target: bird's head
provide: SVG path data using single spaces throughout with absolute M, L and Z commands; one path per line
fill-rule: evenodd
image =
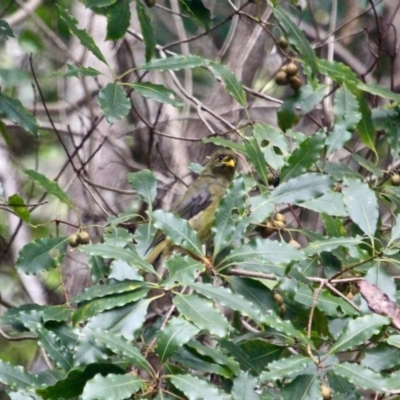
M 204 170 L 214 175 L 225 176 L 232 181 L 234 175 L 237 163 L 237 158 L 236 154 L 232 151 L 227 149 L 221 149 L 212 154 Z

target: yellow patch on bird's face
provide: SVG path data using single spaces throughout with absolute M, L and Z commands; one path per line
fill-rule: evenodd
M 228 157 L 225 157 L 223 161 L 221 162 L 225 165 L 229 167 L 234 168 L 236 164 L 236 160 L 232 158 Z

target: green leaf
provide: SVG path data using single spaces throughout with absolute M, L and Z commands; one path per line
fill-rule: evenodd
M 97 70 L 91 67 L 76 66 L 76 65 L 67 64 L 67 71 L 61 75 L 67 78 L 70 77 L 75 77 L 81 79 L 85 77 L 95 77 L 100 75 L 101 73 Z
M 332 129 L 329 133 L 326 140 L 327 154 L 331 154 L 343 147 L 345 143 L 351 139 L 352 135 L 345 127 L 339 124 L 335 124 Z
M 36 331 L 38 338 L 38 344 L 45 350 L 47 355 L 56 363 L 56 365 L 65 370 L 68 371 L 72 368 L 72 355 L 60 342 L 58 335 L 51 331 L 41 326 Z
M 129 4 L 131 2 L 128 0 L 119 0 L 107 8 L 107 33 L 106 40 L 117 40 L 123 37 L 129 28 L 131 15 Z
M 353 153 L 352 156 L 353 159 L 356 160 L 359 165 L 367 170 L 380 179 L 383 175 L 383 173 L 379 167 L 375 166 L 375 164 L 369 160 L 363 157 L 356 153 Z
M 222 394 L 219 393 L 217 388 L 209 383 L 196 377 L 189 375 L 181 375 L 177 374 L 172 376 L 170 380 L 173 385 L 187 396 L 188 400 L 196 400 L 200 399 L 215 400 L 223 400 Z
M 290 43 L 297 49 L 298 53 L 302 55 L 302 60 L 306 65 L 310 67 L 313 74 L 316 75 L 318 71 L 317 57 L 309 42 L 306 37 L 304 33 L 288 16 L 288 12 L 284 10 L 279 6 L 274 6 L 273 11 L 274 15 L 283 29 L 287 34 L 287 38 Z
M 151 209 L 152 204 L 157 194 L 157 181 L 152 171 L 146 169 L 133 173 L 129 173 L 127 176 L 128 181 L 136 192 L 138 193 L 142 200 L 146 202 Z
M 386 342 L 390 345 L 400 348 L 400 334 L 396 335 L 391 335 L 387 337 Z
M 323 59 L 318 59 L 318 63 L 320 72 L 330 77 L 334 81 L 342 85 L 346 85 L 347 88 L 354 94 L 358 91 L 357 86 L 360 82 L 356 73 L 348 66 L 340 62 Z
M 123 293 L 93 300 L 79 307 L 74 313 L 72 318 L 74 323 L 85 321 L 91 318 L 101 312 L 126 305 L 126 304 L 135 302 L 140 299 L 144 298 L 148 294 L 149 289 L 141 289 L 130 292 Z
M 306 138 L 295 151 L 294 150 L 287 161 L 287 165 L 281 170 L 280 177 L 281 182 L 300 175 L 304 173 L 320 158 L 322 150 L 324 149 L 325 139 L 325 131 L 318 131 L 317 133 Z
M 313 349 L 314 346 L 312 342 L 301 332 L 295 328 L 291 322 L 287 320 L 283 320 L 279 317 L 276 314 L 272 309 L 268 313 L 263 315 L 263 323 L 278 331 L 283 333 L 291 342 L 295 338 L 299 340 L 301 343 L 310 345 Z
M 194 291 L 210 299 L 217 301 L 220 305 L 228 307 L 235 311 L 239 311 L 241 315 L 247 316 L 258 322 L 262 321 L 260 310 L 256 308 L 254 304 L 243 297 L 242 295 L 238 294 L 232 293 L 230 289 L 219 286 L 214 286 L 210 284 L 200 283 L 202 282 L 197 282 L 189 285 Z
M 400 351 L 398 348 L 382 343 L 378 343 L 376 347 L 372 348 L 368 348 L 364 350 L 364 356 L 360 364 L 364 367 L 369 368 L 376 372 L 396 367 L 399 363 Z
M 66 24 L 70 32 L 79 39 L 80 43 L 88 50 L 97 58 L 104 63 L 107 64 L 107 62 L 104 56 L 94 41 L 92 37 L 88 34 L 86 30 L 82 29 L 78 29 L 77 26 L 78 21 L 73 17 L 63 8 L 60 5 L 56 4 L 58 10 L 59 16 Z
M 326 85 L 318 85 L 316 89 L 310 85 L 303 85 L 292 97 L 293 104 L 293 108 L 301 114 L 299 115 L 305 115 L 312 111 L 323 99 L 325 96 L 326 89 Z
M 126 339 L 131 341 L 136 337 L 136 333 L 142 328 L 147 315 L 147 310 L 149 305 L 154 299 L 150 297 L 127 305 L 107 311 L 97 315 L 90 319 L 85 328 L 89 331 L 100 329 L 103 331 L 108 331 L 116 335 L 121 335 Z
M 222 348 L 226 350 L 231 357 L 232 355 L 239 364 L 242 370 L 246 371 L 250 370 L 253 374 L 258 375 L 259 371 L 255 368 L 254 364 L 247 351 L 243 349 L 237 344 L 233 342 L 226 339 L 220 339 L 219 342 Z
M 371 237 L 375 234 L 379 215 L 377 198 L 375 193 L 367 184 L 355 179 L 344 179 L 344 186 L 342 191 L 345 205 L 349 215 L 353 222 L 355 222 L 364 233 Z
M 300 375 L 293 380 L 289 384 L 285 385 L 282 391 L 282 400 L 291 400 L 295 398 L 305 400 L 311 400 L 322 399 L 320 383 L 316 375 Z
M 387 380 L 381 375 L 367 368 L 361 366 L 355 363 L 342 362 L 344 363 L 337 364 L 332 367 L 333 372 L 338 375 L 345 378 L 350 382 L 364 389 L 370 389 L 379 393 L 385 390 L 385 384 L 387 384 Z
M 30 213 L 24 202 L 24 201 L 19 195 L 15 194 L 8 198 L 8 206 L 14 211 L 17 216 L 25 222 L 29 222 L 30 218 Z
M 191 323 L 180 317 L 177 317 L 170 320 L 164 328 L 159 331 L 157 338 L 157 353 L 160 358 L 160 362 L 163 363 L 170 357 L 182 346 L 190 340 L 191 338 L 199 333 L 200 329 Z
M 328 237 L 341 237 L 346 236 L 347 232 L 344 223 L 343 219 L 333 217 L 325 213 L 326 214 L 322 214 L 322 220 Z
M 29 374 L 23 367 L 18 366 L 14 366 L 4 361 L 0 360 L 0 382 L 6 385 L 8 385 L 18 390 L 25 390 L 30 388 L 39 387 L 43 384 L 37 376 Z
M 55 400 L 76 398 L 80 396 L 87 381 L 93 378 L 97 374 L 107 375 L 111 373 L 122 374 L 125 372 L 119 367 L 110 363 L 106 364 L 96 363 L 94 364 L 89 364 L 83 368 L 71 370 L 67 377 L 59 380 L 54 384 L 44 389 L 37 389 L 36 392 L 44 399 L 51 400 Z
M 221 79 L 224 84 L 226 91 L 233 97 L 234 97 L 237 102 L 244 107 L 248 106 L 247 105 L 246 94 L 240 82 L 236 77 L 232 71 L 225 65 L 220 64 L 212 62 L 210 65 L 210 69 L 216 79 Z
M 308 357 L 303 356 L 299 355 L 295 355 L 290 357 L 278 360 L 271 363 L 267 366 L 268 371 L 262 372 L 260 378 L 261 382 L 281 379 L 285 377 L 289 377 L 291 374 L 296 373 L 300 370 L 305 369 L 311 364 L 312 364 L 312 360 Z
M 194 295 L 179 295 L 174 297 L 174 304 L 181 314 L 187 319 L 192 322 L 201 329 L 204 329 L 217 336 L 222 337 L 227 335 L 230 325 L 222 313 L 213 306 L 212 302 Z
M 28 132 L 32 134 L 36 137 L 38 136 L 38 123 L 35 117 L 30 113 L 26 109 L 18 99 L 14 99 L 2 93 L 0 87 L 0 113 L 2 113 L 7 117 L 14 123 L 20 126 Z
M 118 1 L 116 0 L 86 0 L 86 6 L 89 8 L 97 8 L 108 7 L 116 3 Z
M 35 240 L 29 243 L 22 248 L 19 253 L 16 265 L 19 272 L 22 272 L 28 274 L 36 274 L 59 267 L 67 251 L 67 238 L 63 237 L 56 237 L 54 238 L 43 238 Z
M 97 284 L 85 289 L 83 292 L 73 297 L 70 301 L 73 303 L 77 303 L 107 296 L 111 294 L 118 294 L 139 289 L 150 288 L 145 282 L 137 281 L 139 282 L 131 281 L 123 281 L 121 282 L 108 282 L 104 284 Z
M 233 359 L 233 358 L 222 353 L 221 349 L 218 347 L 210 347 L 209 345 L 201 344 L 196 339 L 191 339 L 185 346 L 196 351 L 196 353 L 205 358 L 212 359 L 216 363 L 222 366 L 226 367 L 235 375 L 239 374 L 240 370 L 239 363 Z
M 51 321 L 61 322 L 65 321 L 70 317 L 71 313 L 72 310 L 63 305 L 59 305 L 61 306 L 52 306 L 49 308 L 44 310 L 42 314 L 42 318 L 44 323 Z
M 0 37 L 2 37 L 6 39 L 7 41 L 8 37 L 15 37 L 13 32 L 10 26 L 7 21 L 0 19 Z
M 197 261 L 190 257 L 177 254 L 171 257 L 165 264 L 165 268 L 169 271 L 169 275 L 163 283 L 162 281 L 162 286 L 166 288 L 176 286 L 178 282 L 181 285 L 186 285 L 194 282 L 194 281 L 199 274 L 205 271 L 205 265 Z
M 334 99 L 334 105 L 333 110 L 335 118 L 335 125 L 339 124 L 347 130 L 351 130 L 355 128 L 355 127 L 361 119 L 361 115 L 359 111 L 359 105 L 356 96 L 352 92 L 347 89 L 345 84 L 336 91 Z
M 37 184 L 47 191 L 47 193 L 55 197 L 60 201 L 65 204 L 69 207 L 74 209 L 75 208 L 72 202 L 69 198 L 67 194 L 60 188 L 57 182 L 49 179 L 44 175 L 33 170 L 25 170 L 25 174 L 30 178 Z
M 177 363 L 181 366 L 187 370 L 194 370 L 200 372 L 206 373 L 208 375 L 216 375 L 220 376 L 224 378 L 231 379 L 233 376 L 232 372 L 225 366 L 213 363 L 213 361 L 209 357 L 203 356 L 194 350 L 195 349 L 185 346 L 178 349 L 175 353 L 173 357 L 173 361 Z
M 233 381 L 233 385 L 231 394 L 233 400 L 256 400 L 260 399 L 260 395 L 254 391 L 258 386 L 258 382 L 257 378 L 253 377 L 247 372 L 241 372 L 239 376 Z
M 117 121 L 123 119 L 130 112 L 131 104 L 124 91 L 118 84 L 114 83 L 108 83 L 105 88 L 101 89 L 98 96 L 99 105 L 107 120 L 110 125 Z
M 116 400 L 122 400 L 128 398 L 133 394 L 143 388 L 144 384 L 143 380 L 131 374 L 120 375 L 110 374 L 104 377 L 100 373 L 86 383 L 81 398 L 83 400 L 107 400 L 111 399 Z
M 271 210 L 271 205 L 287 203 L 292 203 L 297 204 L 312 199 L 320 197 L 333 187 L 333 181 L 329 176 L 316 173 L 307 173 L 297 177 L 293 178 L 288 181 L 281 184 L 273 191 L 269 194 L 262 194 L 251 199 L 252 220 L 259 223 L 263 222 L 270 214 Z
M 261 150 L 256 138 L 249 138 L 249 141 L 244 142 L 244 146 L 246 151 L 246 153 L 251 162 L 254 166 L 259 177 L 263 182 L 265 186 L 268 186 L 268 166 L 264 158 L 264 154 Z
M 138 83 L 131 83 L 125 84 L 133 89 L 144 97 L 158 102 L 171 105 L 175 107 L 179 107 L 183 106 L 183 102 L 179 100 L 177 94 L 173 91 L 165 87 L 164 85 L 154 84 L 150 82 L 142 82 Z
M 271 126 L 264 124 L 259 123 L 254 126 L 253 133 L 254 137 L 256 138 L 260 148 L 264 155 L 264 162 L 271 166 L 273 169 L 278 170 L 284 165 L 284 158 L 289 150 L 287 141 L 282 132 Z
M 342 298 L 331 295 L 329 291 L 324 289 L 320 293 L 316 304 L 317 308 L 327 315 L 334 317 L 342 317 L 345 315 L 358 316 L 358 311 L 356 310 Z M 299 282 L 294 298 L 295 301 L 309 308 L 311 308 L 315 300 L 316 294 L 316 290 L 312 291 L 310 288 L 300 283 Z
M 367 147 L 373 151 L 376 156 L 377 152 L 375 146 L 375 129 L 372 120 L 372 114 L 369 106 L 363 94 L 359 94 L 357 97 L 359 103 L 359 107 L 362 117 L 356 127 L 359 134 L 361 140 Z
M 213 258 L 215 259 L 220 252 L 231 245 L 231 244 L 237 236 L 242 234 L 250 221 L 247 223 L 242 224 L 246 209 L 246 194 L 243 177 L 239 176 L 231 184 L 220 203 L 215 215 L 213 225 L 211 229 L 213 234 L 214 249 Z
M 211 61 L 195 55 L 181 56 L 174 55 L 170 57 L 161 59 L 156 59 L 146 63 L 139 66 L 138 69 L 142 69 L 150 71 L 153 70 L 161 70 L 159 71 L 168 70 L 179 70 L 187 68 L 192 68 L 204 66 L 208 66 Z
M 400 103 L 400 94 L 396 93 L 395 93 L 388 88 L 377 84 L 372 82 L 367 83 L 369 84 L 362 83 L 364 82 L 359 82 L 357 86 L 362 91 L 370 93 L 370 94 L 379 96 L 387 99 L 392 100 L 395 102 Z
M 144 42 L 145 46 L 145 58 L 148 63 L 153 57 L 155 53 L 156 43 L 155 34 L 152 26 L 152 22 L 147 10 L 143 5 L 141 1 L 136 1 L 136 10 L 138 19 L 140 24 Z
M 101 344 L 105 346 L 113 352 L 119 355 L 136 367 L 148 371 L 151 375 L 155 375 L 153 369 L 149 363 L 146 359 L 140 352 L 131 342 L 124 338 L 110 331 L 105 331 L 99 328 L 90 332 L 90 338 L 96 342 Z
M 323 213 L 332 216 L 342 217 L 346 217 L 348 214 L 344 205 L 343 195 L 340 193 L 330 191 L 320 197 L 300 203 L 299 206 L 306 208 L 319 213 Z
M 390 324 L 390 319 L 376 314 L 362 316 L 350 321 L 345 328 L 336 341 L 329 350 L 329 354 L 333 354 L 339 352 L 350 349 L 358 345 L 362 344 L 372 336 L 379 333 L 382 327 Z
M 286 264 L 292 261 L 304 259 L 304 254 L 292 246 L 286 243 L 281 243 L 274 240 L 256 238 L 251 240 L 248 244 L 242 246 L 234 250 L 228 255 L 224 259 L 221 263 L 224 269 L 236 265 L 241 268 L 247 268 L 247 266 L 252 264 L 253 260 L 261 264 L 268 265 L 272 263 L 277 264 Z
M 397 242 L 400 238 L 400 214 L 397 214 L 395 222 L 392 227 L 390 240 L 387 245 L 387 247 L 390 247 L 393 243 Z
M 245 153 L 243 144 L 239 144 L 227 139 L 225 139 L 219 136 L 212 137 L 207 137 L 202 139 L 202 143 L 212 143 L 218 146 L 225 147 L 240 153 Z
M 136 251 L 133 247 L 125 248 L 119 248 L 111 245 L 105 244 L 93 244 L 91 245 L 81 246 L 80 250 L 92 256 L 101 256 L 104 258 L 109 258 L 124 261 L 131 265 L 136 267 L 146 272 L 153 273 L 155 272 L 151 264 L 150 264 L 141 257 L 140 257 Z
M 167 238 L 177 245 L 189 251 L 196 256 L 202 259 L 204 258 L 201 243 L 196 232 L 191 227 L 188 221 L 181 218 L 172 213 L 161 210 L 156 210 L 156 211 L 149 213 L 155 227 L 163 231 Z
M 324 172 L 331 176 L 333 179 L 338 180 L 343 180 L 344 178 L 363 179 L 363 176 L 357 172 L 352 169 L 341 163 L 335 162 L 325 162 L 323 168 Z
M 354 247 L 360 245 L 362 242 L 362 237 L 357 236 L 353 238 L 349 237 L 340 237 L 328 238 L 321 240 L 317 240 L 310 243 L 307 247 L 303 249 L 304 253 L 308 256 L 310 256 L 324 252 L 330 252 L 336 249 L 341 246 L 348 248 Z
M 178 0 L 181 6 L 187 15 L 189 15 L 192 20 L 198 25 L 204 27 L 208 31 L 210 27 L 211 21 L 211 14 L 208 8 L 206 8 L 201 0 Z

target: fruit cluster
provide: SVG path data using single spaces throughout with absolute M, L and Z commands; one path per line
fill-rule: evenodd
M 68 240 L 69 245 L 72 247 L 77 247 L 82 244 L 82 245 L 90 243 L 90 238 L 89 234 L 85 231 L 84 230 L 80 230 L 75 234 L 71 235 Z
M 290 85 L 292 89 L 296 91 L 299 90 L 302 85 L 302 83 L 297 65 L 293 62 L 289 62 L 289 63 L 281 67 L 275 76 L 275 80 L 276 84 L 281 85 Z

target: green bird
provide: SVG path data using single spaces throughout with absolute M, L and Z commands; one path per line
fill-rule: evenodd
M 209 238 L 216 210 L 227 189 L 231 183 L 234 177 L 237 161 L 237 157 L 235 153 L 227 149 L 221 149 L 212 154 L 212 155 L 199 176 L 188 188 L 184 194 L 174 205 L 171 211 L 175 214 L 184 219 L 188 220 L 192 228 L 196 231 L 201 242 L 205 241 Z M 153 265 L 161 256 L 168 256 L 172 251 L 174 247 L 172 242 L 166 238 L 162 232 L 158 231 L 155 235 L 153 242 L 149 248 L 146 260 Z

